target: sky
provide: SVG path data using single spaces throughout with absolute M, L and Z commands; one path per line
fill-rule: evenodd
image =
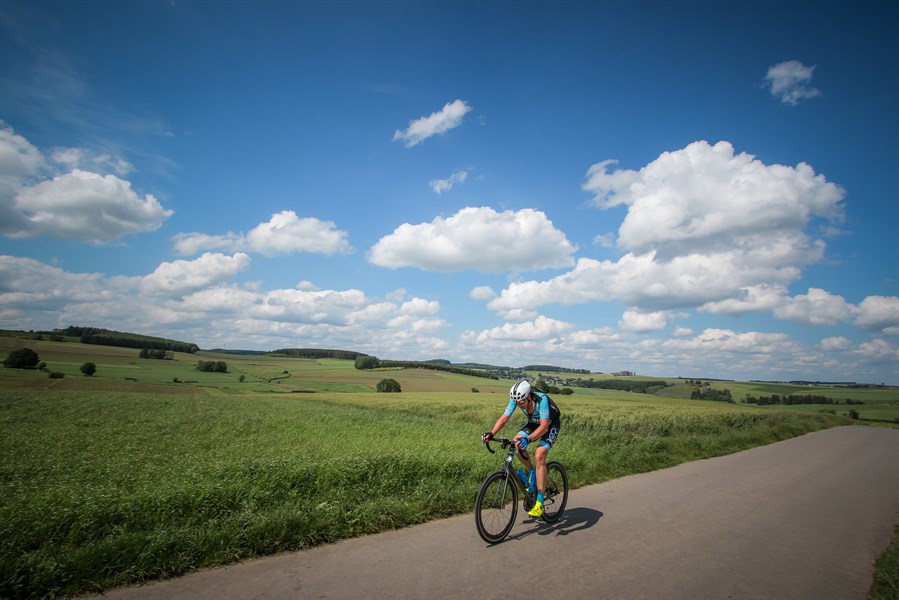
M 0 6 L 0 328 L 22 330 L 93 326 L 193 342 L 205 349 L 336 348 L 397 360 L 443 359 L 511 366 L 535 364 L 666 377 L 899 383 L 899 36 L 899 4 L 888 2 L 804 2 L 254 1 L 138 0 L 127 2 L 5 0 Z

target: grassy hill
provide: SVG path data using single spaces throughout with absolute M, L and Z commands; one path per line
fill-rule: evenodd
M 49 370 L 66 374 L 63 379 L 49 379 L 46 372 L 31 370 L 0 369 L 0 388 L 71 390 L 99 390 L 144 393 L 213 394 L 243 395 L 333 392 L 374 393 L 377 382 L 388 376 L 399 381 L 404 393 L 435 392 L 469 393 L 475 388 L 480 393 L 505 395 L 512 380 L 486 378 L 420 368 L 389 367 L 371 370 L 356 370 L 352 360 L 322 358 L 318 359 L 206 351 L 194 353 L 174 352 L 171 360 L 139 358 L 137 349 L 0 336 L 0 356 L 4 357 L 12 350 L 26 346 L 36 351 Z M 781 408 L 805 412 L 832 410 L 844 415 L 854 408 L 862 419 L 892 420 L 899 418 L 899 388 L 881 387 L 816 386 L 763 382 L 745 382 L 702 380 L 713 389 L 729 391 L 738 404 L 747 396 L 810 394 L 829 396 L 837 405 L 810 405 Z M 696 386 L 678 378 L 623 377 L 605 374 L 571 373 L 567 372 L 540 372 L 547 381 L 562 382 L 580 378 L 604 382 L 628 381 L 660 384 L 649 388 L 650 394 L 605 389 L 572 387 L 576 396 L 627 401 L 664 401 L 689 400 Z M 196 370 L 197 362 L 203 360 L 225 361 L 229 367 L 227 373 L 207 373 Z M 80 366 L 86 362 L 96 363 L 98 372 L 92 377 L 81 375 Z M 848 406 L 846 400 L 859 400 L 865 404 Z

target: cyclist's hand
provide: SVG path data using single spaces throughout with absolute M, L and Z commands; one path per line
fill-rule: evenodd
M 516 443 L 521 450 L 522 448 L 522 450 L 527 448 L 529 442 L 529 438 L 526 437 L 516 438 Z
M 492 432 L 487 432 L 482 435 L 482 443 L 486 443 L 492 440 L 494 436 Z

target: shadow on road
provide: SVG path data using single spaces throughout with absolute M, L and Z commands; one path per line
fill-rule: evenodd
M 534 534 L 543 535 L 566 535 L 593 527 L 604 514 L 600 511 L 582 507 L 566 510 L 558 522 L 552 524 L 526 517 L 525 521 L 534 524 L 534 528 L 525 530 L 508 537 L 507 540 L 518 540 Z
M 596 524 L 604 514 L 600 511 L 584 507 L 568 510 L 563 514 L 559 521 L 553 524 L 542 523 L 547 527 L 542 527 L 537 531 L 542 535 L 546 535 L 554 531 L 559 535 L 566 535 L 578 531 L 588 529 Z

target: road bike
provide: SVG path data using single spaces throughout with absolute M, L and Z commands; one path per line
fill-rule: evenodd
M 484 479 L 477 496 L 475 518 L 478 533 L 484 541 L 492 544 L 500 542 L 508 535 L 514 525 L 518 509 L 518 496 L 519 490 L 523 495 L 523 504 L 525 511 L 529 511 L 536 502 L 536 493 L 531 493 L 517 475 L 512 465 L 513 457 L 520 452 L 527 458 L 526 450 L 519 450 L 513 440 L 505 438 L 494 438 L 506 452 L 502 466 Z M 554 523 L 562 516 L 567 503 L 569 487 L 567 474 L 563 466 L 557 461 L 551 461 L 547 463 L 546 487 L 544 497 L 544 512 L 541 518 L 547 523 Z M 492 454 L 496 454 L 488 441 L 483 443 Z

